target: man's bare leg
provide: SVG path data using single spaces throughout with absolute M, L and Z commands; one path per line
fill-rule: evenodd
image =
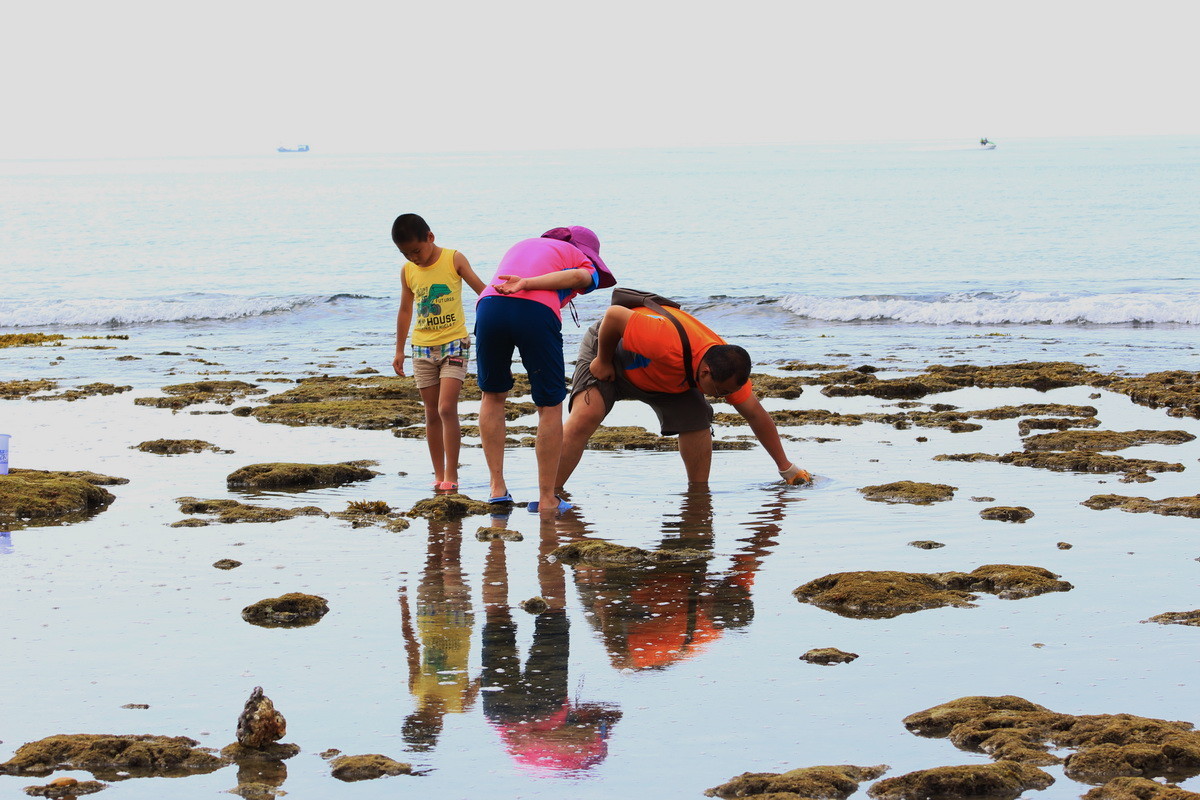
M 539 496 L 539 512 L 544 515 L 553 513 L 557 510 L 559 501 L 555 494 L 555 479 L 562 449 L 563 437 L 562 403 L 552 406 L 538 406 L 538 424 L 535 449 L 537 464 Z
M 678 436 L 679 451 L 684 463 L 685 469 L 690 487 L 699 488 L 708 484 L 710 474 L 712 457 L 712 440 L 711 429 L 706 428 L 701 430 L 682 433 Z
M 561 492 L 565 490 L 565 485 L 580 461 L 587 442 L 606 416 L 605 403 L 598 390 L 593 387 L 589 387 L 574 397 L 568 418 L 563 429 L 562 447 L 558 463 L 555 484 L 556 491 Z

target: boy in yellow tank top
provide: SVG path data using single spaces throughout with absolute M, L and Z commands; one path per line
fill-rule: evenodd
M 396 326 L 397 335 L 393 368 L 398 376 L 405 377 L 406 340 L 412 324 L 412 372 L 425 409 L 427 444 L 434 470 L 433 489 L 441 491 L 458 491 L 458 462 L 461 438 L 458 404 L 461 388 L 466 376 L 470 347 L 462 299 L 462 285 L 464 280 L 478 295 L 485 287 L 461 252 L 435 245 L 435 236 L 423 218 L 415 214 L 402 214 L 393 222 L 392 239 L 406 260 L 401 272 L 401 297 Z

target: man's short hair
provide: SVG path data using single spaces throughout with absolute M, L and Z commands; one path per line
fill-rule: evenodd
M 392 240 L 397 246 L 416 241 L 425 241 L 430 232 L 430 228 L 424 219 L 417 214 L 408 213 L 397 216 L 392 227 Z
M 714 381 L 721 384 L 733 380 L 739 387 L 749 380 L 752 364 L 748 352 L 740 346 L 724 344 L 713 346 L 707 350 L 701 361 L 709 370 Z

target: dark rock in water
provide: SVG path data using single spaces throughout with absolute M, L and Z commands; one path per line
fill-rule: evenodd
M 367 754 L 350 756 L 337 756 L 330 762 L 333 777 L 346 782 L 374 779 L 386 776 L 392 776 L 413 773 L 411 764 L 403 763 L 379 754 Z
M 147 704 L 141 703 L 129 703 L 121 706 L 122 709 L 141 710 L 148 709 L 151 707 Z
M 366 468 L 376 462 L 369 461 L 352 461 L 331 464 L 269 463 L 246 465 L 227 476 L 227 485 L 231 488 L 303 488 L 333 486 L 369 479 L 382 473 Z
M 535 615 L 540 614 L 548 610 L 549 607 L 547 601 L 541 596 L 530 598 L 520 603 L 521 608 L 528 613 Z
M 289 759 L 300 753 L 300 746 L 291 743 L 269 742 L 260 747 L 249 747 L 238 742 L 234 742 L 220 750 L 222 756 L 243 766 L 248 765 L 268 765 Z
M 1068 550 L 1073 548 L 1073 544 L 1064 541 L 1056 543 L 1057 548 L 1061 550 Z
M 332 512 L 331 516 L 350 522 L 352 527 L 357 528 L 376 526 L 395 532 L 406 530 L 412 523 L 400 512 L 394 509 L 384 501 L 351 501 L 344 512 Z
M 984 509 L 979 512 L 980 517 L 987 520 L 994 520 L 1008 522 L 1023 523 L 1034 516 L 1034 513 L 1026 507 L 1014 507 L 996 506 Z
M 1182 789 L 1174 784 L 1165 784 L 1139 777 L 1119 777 L 1089 791 L 1082 796 L 1082 800 L 1200 800 L 1200 794 Z
M 1141 622 L 1147 623 L 1170 624 L 1176 624 L 1192 626 L 1200 626 L 1200 609 L 1195 610 L 1176 612 L 1164 612 L 1153 616 Z
M 1095 510 L 1104 510 L 1116 508 L 1133 513 L 1144 513 L 1148 512 L 1166 516 L 1179 516 L 1193 518 L 1200 518 L 1200 495 L 1164 498 L 1156 501 L 1145 497 L 1136 497 L 1109 494 L 1105 495 L 1094 495 L 1080 504 Z
M 190 497 L 176 498 L 182 513 L 197 514 L 216 514 L 218 522 L 225 524 L 241 523 L 277 522 L 300 516 L 329 516 L 316 506 L 309 506 L 287 509 L 244 504 L 232 499 L 202 499 Z M 182 520 L 172 524 L 172 527 L 197 527 L 209 524 L 204 520 Z
M 50 401 L 57 400 L 74 401 L 94 396 L 108 396 L 118 394 L 132 390 L 133 386 L 121 386 L 105 383 L 90 383 L 60 392 L 56 394 L 36 395 L 28 399 L 35 401 Z
M 930 550 L 945 547 L 945 544 L 940 542 L 929 540 L 917 540 L 908 542 L 908 545 L 919 549 Z
M 1048 592 L 1071 590 L 1071 584 L 1058 580 L 1059 575 L 1038 567 L 997 564 L 978 567 L 970 573 L 955 572 L 937 573 L 910 573 L 894 571 L 871 571 L 836 573 L 808 582 L 792 592 L 798 600 L 847 617 L 880 619 L 891 618 L 906 613 L 948 606 L 971 607 L 978 596 L 971 592 L 987 592 L 1005 599 L 1018 599 Z
M 1049 430 L 1062 431 L 1074 428 L 1097 428 L 1100 423 L 1093 415 L 1079 418 L 1034 418 L 1019 420 L 1018 425 L 1018 432 L 1020 436 L 1026 436 L 1034 430 Z M 1091 413 L 1095 414 L 1095 409 L 1091 409 Z
M 831 665 L 845 663 L 849 663 L 858 658 L 858 654 L 846 652 L 836 648 L 816 648 L 808 651 L 799 657 L 800 659 L 810 663 L 822 665 Z
M 226 765 L 227 761 L 213 754 L 212 748 L 200 748 L 196 740 L 181 736 L 76 734 L 53 736 L 22 745 L 10 760 L 0 765 L 0 774 L 31 776 L 48 774 L 60 769 L 88 771 L 101 780 L 120 780 L 131 777 L 179 777 L 212 772 Z
M 868 789 L 867 796 L 881 800 L 1014 800 L 1030 789 L 1043 790 L 1054 783 L 1054 777 L 1037 767 L 1010 761 L 1001 761 L 993 764 L 977 764 L 939 767 L 917 771 L 879 781 Z
M 69 800 L 78 796 L 96 793 L 108 787 L 108 784 L 97 781 L 80 781 L 74 778 L 65 777 L 54 780 L 44 786 L 30 786 L 23 788 L 27 796 L 54 798 L 62 798 Z
M 498 540 L 516 542 L 523 541 L 523 536 L 520 532 L 501 527 L 479 527 L 476 533 L 476 539 L 479 541 L 489 541 Z
M 987 496 L 973 496 L 969 499 L 973 502 L 994 502 L 995 498 Z
M 85 471 L 51 471 L 20 469 L 13 469 L 0 479 L 0 520 L 22 527 L 29 524 L 45 525 L 76 521 L 104 510 L 115 500 L 115 496 L 102 487 L 107 485 L 124 484 L 129 480 Z
M 164 455 L 194 453 L 208 451 L 227 454 L 234 452 L 230 450 L 224 450 L 206 441 L 194 439 L 160 439 L 145 441 L 131 448 L 144 452 Z
M 1059 713 L 1012 695 L 999 697 L 978 696 L 964 697 L 911 715 L 904 720 L 905 727 L 919 736 L 946 737 L 961 749 L 1028 764 L 1045 765 L 1063 763 L 1066 776 L 1085 783 L 1101 784 L 1118 777 L 1162 777 L 1178 781 L 1200 774 L 1200 732 L 1195 731 L 1191 723 L 1141 717 L 1127 714 L 1073 715 Z M 1068 749 L 1076 751 L 1063 759 L 1052 751 Z
M 905 480 L 881 485 L 866 486 L 857 490 L 869 500 L 892 503 L 906 503 L 926 505 L 935 502 L 951 500 L 957 487 L 941 484 L 924 483 Z
M 862 767 L 853 765 L 835 765 L 802 768 L 782 773 L 744 773 L 719 786 L 708 789 L 703 793 L 709 797 L 716 797 L 725 799 L 762 797 L 766 800 L 784 800 L 788 798 L 821 798 L 831 800 L 843 800 L 858 790 L 860 782 L 877 779 L 890 768 L 886 765 Z
M 454 493 L 439 495 L 419 501 L 406 514 L 410 517 L 423 517 L 435 520 L 448 521 L 461 519 L 467 516 L 491 514 L 497 507 L 484 501 L 475 500 L 463 494 Z
M 224 570 L 229 570 L 234 569 L 242 565 L 242 562 L 232 559 L 221 559 L 213 563 L 213 567 Z
M 1027 451 L 1103 451 L 1123 449 L 1149 443 L 1176 445 L 1194 440 L 1196 436 L 1181 430 L 1137 430 L 1124 432 L 1087 430 L 1067 430 L 1030 436 L 1024 440 L 1023 445 Z
M 260 748 L 272 742 L 276 742 L 286 734 L 286 721 L 282 714 L 275 708 L 271 700 L 264 695 L 262 687 L 255 687 L 247 701 L 237 723 L 237 741 L 245 747 Z
M 326 600 L 322 597 L 300 593 L 288 593 L 278 597 L 261 600 L 244 608 L 241 613 L 244 620 L 261 627 L 302 627 L 316 624 L 329 610 Z
M 661 563 L 675 561 L 686 561 L 711 558 L 713 554 L 709 551 L 677 548 L 649 551 L 641 548 L 624 546 L 597 539 L 583 539 L 560 546 L 551 553 L 553 557 L 569 565 L 582 563 L 594 566 L 601 566 Z
M 933 457 L 934 461 L 987 462 L 1011 464 L 1015 466 L 1047 469 L 1052 471 L 1090 473 L 1096 474 L 1150 472 L 1180 472 L 1184 470 L 1183 464 L 1143 459 L 1131 459 L 1089 451 L 1069 451 L 1065 452 L 1011 452 L 1007 454 L 970 453 L 958 454 L 941 454 Z

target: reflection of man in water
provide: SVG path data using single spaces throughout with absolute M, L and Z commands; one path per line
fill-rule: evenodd
M 703 651 L 706 644 L 720 637 L 725 630 L 748 625 L 754 616 L 750 590 L 763 558 L 774 545 L 787 496 L 782 495 L 756 515 L 766 518 L 748 524 L 754 535 L 734 554 L 732 567 L 724 573 L 710 574 L 711 559 L 656 564 L 648 567 L 599 567 L 575 566 L 575 580 L 584 606 L 593 612 L 588 616 L 601 634 L 613 666 L 619 669 L 662 669 Z M 685 493 L 678 521 L 665 523 L 660 549 L 684 548 L 708 550 L 713 547 L 712 498 L 707 490 L 696 489 Z
M 469 588 L 464 579 L 461 564 L 462 522 L 430 521 L 427 557 L 417 590 L 416 625 L 414 629 L 406 591 L 401 587 L 400 601 L 403 618 L 403 629 L 409 668 L 409 689 L 417 701 L 417 709 L 404 720 L 403 737 L 411 750 L 422 752 L 433 749 L 443 727 L 446 713 L 463 713 L 471 707 L 479 688 L 478 681 L 471 681 L 468 672 L 473 620 Z
M 483 598 L 486 611 L 482 651 L 484 687 L 483 708 L 486 717 L 500 735 L 509 753 L 519 765 L 540 770 L 556 771 L 589 769 L 607 757 L 607 738 L 621 713 L 612 706 L 595 703 L 577 703 L 569 698 L 568 660 L 569 656 L 569 624 L 565 608 L 565 579 L 562 566 L 546 557 L 559 544 L 552 519 L 543 519 L 538 565 L 539 588 L 548 608 L 535 616 L 533 638 L 523 669 L 517 641 L 517 626 L 509 609 L 505 542 L 491 541 L 485 564 Z

